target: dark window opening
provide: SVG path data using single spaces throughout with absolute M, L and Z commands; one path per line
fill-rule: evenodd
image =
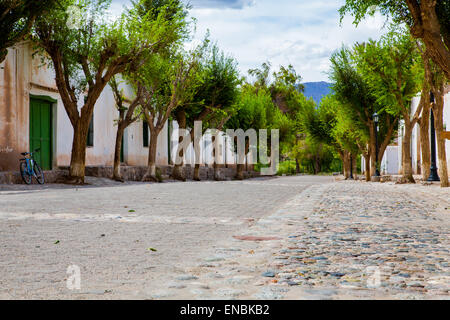
M 145 120 L 143 123 L 143 146 L 145 147 L 149 147 L 149 127 L 147 122 Z
M 89 126 L 87 138 L 87 146 L 89 147 L 93 147 L 94 145 L 94 116 L 93 114 L 89 125 Z

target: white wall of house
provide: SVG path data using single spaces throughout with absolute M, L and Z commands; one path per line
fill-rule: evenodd
M 10 49 L 6 61 L 0 65 L 0 146 L 6 146 L 14 151 L 0 158 L 0 170 L 15 170 L 20 152 L 29 151 L 29 137 L 30 117 L 29 113 L 30 95 L 49 97 L 55 100 L 52 113 L 53 133 L 52 149 L 53 157 L 53 167 L 68 166 L 70 162 L 73 134 L 73 129 L 55 84 L 55 75 L 53 69 L 43 65 L 39 56 L 32 56 L 32 49 L 30 43 L 22 43 Z M 117 128 L 114 121 L 119 117 L 111 88 L 107 86 L 99 97 L 94 109 L 94 145 L 86 149 L 86 166 L 109 166 L 113 164 L 114 151 Z M 143 147 L 143 135 L 142 122 L 133 123 L 126 131 L 125 138 L 124 160 L 131 165 L 147 165 L 148 149 Z M 158 139 L 157 161 L 158 165 L 167 165 L 168 161 L 167 130 L 167 124 Z M 130 98 L 132 93 L 130 89 L 123 85 L 125 94 Z M 80 97 L 79 108 L 82 107 L 83 98 Z
M 10 49 L 6 61 L 0 65 L 0 151 L 6 150 L 10 153 L 0 152 L 0 171 L 17 170 L 17 163 L 21 152 L 29 151 L 29 137 L 30 117 L 29 113 L 30 95 L 48 97 L 54 100 L 52 114 L 53 131 L 52 136 L 52 160 L 54 168 L 59 167 L 69 166 L 70 162 L 73 136 L 73 130 L 55 83 L 55 74 L 51 67 L 42 64 L 41 58 L 37 55 L 33 57 L 31 44 L 25 42 Z M 119 117 L 111 87 L 107 86 L 101 94 L 94 108 L 93 123 L 94 130 L 92 147 L 87 147 L 86 154 L 86 166 L 111 166 L 113 162 L 117 129 L 115 120 Z M 143 122 L 139 121 L 126 128 L 124 136 L 124 161 L 130 166 L 146 166 L 148 162 L 148 147 L 144 147 L 143 138 Z M 158 138 L 157 155 L 156 159 L 158 165 L 169 165 L 169 135 L 167 122 Z M 228 164 L 235 164 L 235 156 L 231 147 L 231 142 L 221 138 L 219 154 L 226 158 Z M 211 136 L 206 135 L 202 140 L 202 161 L 212 163 L 212 149 Z M 171 160 L 175 159 L 178 142 L 178 125 L 174 120 L 172 124 L 171 147 Z M 194 150 L 192 144 L 185 155 L 185 164 L 195 164 Z M 121 84 L 127 99 L 131 100 L 133 95 L 131 87 Z M 83 100 L 81 96 L 78 108 L 82 108 Z
M 396 145 L 391 145 L 386 148 L 382 161 L 380 165 L 380 173 L 384 175 L 396 175 L 398 172 L 398 151 L 399 147 Z M 361 157 L 361 165 L 362 173 L 366 172 L 365 171 L 365 161 L 364 157 Z

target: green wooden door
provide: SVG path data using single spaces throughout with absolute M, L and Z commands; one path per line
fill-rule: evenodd
M 34 154 L 34 157 L 43 170 L 52 170 L 52 103 L 43 99 L 35 98 L 30 98 L 30 151 L 32 152 L 36 149 L 40 148 L 40 152 Z

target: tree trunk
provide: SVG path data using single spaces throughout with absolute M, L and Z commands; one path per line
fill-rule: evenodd
M 156 160 L 157 146 L 157 142 L 160 131 L 157 128 L 153 127 L 155 128 L 150 128 L 150 140 L 149 145 L 148 166 L 147 172 L 144 177 L 142 181 L 151 182 L 160 182 L 158 178 L 156 176 Z
M 124 132 L 124 127 L 121 122 L 120 124 L 119 122 L 116 135 L 115 150 L 114 156 L 113 175 L 112 179 L 116 181 L 123 182 L 124 182 L 124 180 L 121 176 L 120 171 L 120 157 L 122 145 L 122 140 Z
M 371 181 L 370 162 L 370 154 L 368 153 L 363 155 L 365 160 L 365 176 L 366 182 L 370 182 Z
M 316 156 L 315 159 L 315 173 L 316 175 L 320 173 L 321 171 L 320 157 L 318 156 Z
M 74 184 L 84 184 L 85 171 L 86 155 L 86 144 L 87 138 L 89 121 L 85 121 L 80 117 L 74 127 L 74 132 L 72 148 L 70 167 L 69 174 L 69 183 Z
M 375 133 L 375 129 L 373 125 L 370 129 L 370 139 L 369 143 L 370 147 L 370 177 L 375 176 L 377 159 L 376 158 L 376 146 Z M 371 180 L 370 178 L 369 181 Z
M 295 159 L 296 165 L 296 174 L 300 174 L 300 164 L 298 158 Z
M 184 151 L 181 144 L 184 138 L 183 136 L 179 135 L 179 141 L 177 150 L 177 154 L 182 160 L 180 164 L 175 164 L 172 173 L 172 178 L 176 180 L 182 181 L 186 181 L 186 179 L 183 172 L 184 158 Z M 186 129 L 186 115 L 184 109 L 180 109 L 176 111 L 176 119 L 178 123 L 179 127 L 179 129 Z
M 217 146 L 216 135 L 212 136 L 212 142 L 214 146 L 213 151 L 214 162 L 213 165 L 214 175 L 214 179 L 215 181 L 219 181 L 222 179 L 219 177 L 218 166 L 216 156 L 217 149 L 216 146 Z
M 358 154 L 354 154 L 356 155 L 353 155 L 353 173 L 355 180 L 358 180 L 358 172 L 357 168 L 358 164 L 357 159 L 358 161 Z
M 411 138 L 413 126 L 409 123 L 405 123 L 405 131 L 404 136 L 402 142 L 403 157 L 402 161 L 403 173 L 403 178 L 405 182 L 411 183 L 415 183 L 415 181 L 413 175 L 412 163 L 411 148 Z
M 436 105 L 433 109 L 435 117 L 435 125 L 437 141 L 438 157 L 438 169 L 441 182 L 441 187 L 449 187 L 449 181 L 447 164 L 446 151 L 445 146 L 446 148 L 446 139 L 442 137 L 443 129 L 443 117 L 444 99 L 443 95 L 438 95 L 436 98 Z
M 440 66 L 440 67 L 448 79 L 450 79 L 450 40 L 442 34 L 440 21 L 439 21 L 436 10 L 436 1 L 432 0 L 423 0 L 419 2 L 415 0 L 406 0 L 410 12 L 414 22 L 410 29 L 411 35 L 415 38 L 422 39 L 427 48 L 427 52 L 435 63 Z
M 213 165 L 214 173 L 214 180 L 216 181 L 220 181 L 222 180 L 219 174 L 219 170 L 218 165 L 215 161 Z
M 193 179 L 195 181 L 201 181 L 200 176 L 200 164 L 199 164 L 201 156 L 200 151 L 200 141 L 202 140 L 197 141 L 194 139 L 196 139 L 195 135 L 195 131 L 193 128 L 190 133 L 190 137 L 192 142 L 193 142 L 194 154 L 194 162 L 195 160 Z M 198 143 L 198 148 L 196 148 L 196 146 Z
M 194 173 L 193 180 L 196 181 L 201 181 L 200 176 L 200 164 L 197 164 L 196 162 L 194 169 Z
M 237 168 L 236 179 L 239 180 L 244 180 L 244 174 L 245 164 L 237 164 Z M 249 151 L 249 141 L 246 141 L 245 146 L 245 157 L 246 157 Z
M 419 124 L 420 126 L 420 135 L 419 140 L 420 138 L 421 160 L 421 169 L 422 177 L 423 181 L 427 181 L 430 175 L 430 170 L 431 164 L 430 157 L 431 159 L 430 144 L 430 137 L 429 132 L 430 120 L 429 122 L 430 116 L 430 110 L 427 103 L 423 109 L 421 119 Z
M 345 180 L 349 179 L 350 175 L 350 154 L 348 151 L 344 151 L 343 160 L 343 164 L 344 174 Z

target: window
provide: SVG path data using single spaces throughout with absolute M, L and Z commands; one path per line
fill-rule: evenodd
M 145 121 L 143 121 L 143 146 L 145 147 L 149 147 L 149 130 L 148 123 Z
M 93 114 L 89 125 L 89 126 L 87 138 L 87 146 L 89 147 L 93 147 L 94 145 L 94 116 Z
M 87 144 L 86 142 L 87 147 L 93 147 L 94 145 L 94 114 L 92 114 L 92 117 L 89 126 L 87 138 Z M 84 96 L 84 103 L 86 104 L 88 96 Z

